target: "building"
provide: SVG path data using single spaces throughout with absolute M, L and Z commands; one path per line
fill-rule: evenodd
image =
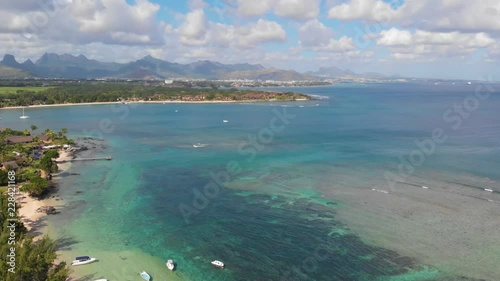
M 16 161 L 8 161 L 10 162 L 5 162 L 0 164 L 2 169 L 5 170 L 9 169 L 13 169 L 15 170 L 19 168 L 19 167 Z
M 33 142 L 33 137 L 31 136 L 9 136 L 5 138 L 5 142 L 8 144 L 15 144 L 28 143 Z

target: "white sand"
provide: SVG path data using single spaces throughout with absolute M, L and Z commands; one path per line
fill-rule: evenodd
M 237 103 L 245 103 L 256 102 L 254 103 L 263 102 L 274 102 L 279 100 L 273 99 L 268 100 L 240 100 L 218 101 L 219 100 L 213 101 L 183 101 L 175 100 L 153 101 L 130 101 L 123 105 L 144 104 L 161 104 L 165 103 L 174 104 L 214 104 Z M 11 109 L 34 108 L 56 107 L 65 106 L 75 106 L 98 105 L 102 105 L 123 104 L 123 102 L 94 102 L 90 103 L 67 103 L 61 104 L 39 105 L 31 105 L 27 107 L 16 106 L 0 108 L 0 109 Z M 308 101 L 308 99 L 297 99 L 294 101 Z M 285 99 L 284 102 L 288 102 Z
M 42 212 L 37 212 L 38 209 L 47 206 L 51 206 L 58 209 L 64 206 L 64 202 L 61 200 L 56 200 L 56 198 L 52 198 L 40 200 L 30 197 L 27 193 L 21 192 L 17 198 L 17 203 L 22 207 L 19 210 L 19 215 L 21 220 L 29 231 L 37 236 L 34 238 L 39 238 L 43 233 L 39 232 L 44 225 L 41 220 L 46 214 Z M 59 151 L 60 157 L 55 160 L 60 161 L 68 160 L 72 158 L 71 153 L 63 150 Z M 66 171 L 70 168 L 71 164 L 70 162 L 58 164 L 59 169 L 58 174 Z

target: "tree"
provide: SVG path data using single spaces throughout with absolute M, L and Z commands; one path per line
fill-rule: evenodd
M 8 172 L 2 169 L 0 169 L 0 186 L 4 186 L 8 185 Z
M 32 132 L 34 133 L 34 131 L 35 131 L 39 128 L 35 125 L 31 125 L 31 127 L 30 127 Z
M 54 132 L 52 130 L 48 129 L 47 128 L 44 132 L 44 134 L 50 138 L 51 139 L 53 139 L 54 135 Z
M 49 157 L 54 155 L 48 155 L 50 156 L 45 155 L 41 158 L 40 163 L 40 168 L 46 172 L 49 173 L 53 173 L 57 172 L 57 168 L 58 170 L 57 164 L 51 159 L 53 158 Z
M 10 253 L 13 246 L 9 243 L 0 243 L 0 280 L 9 281 L 65 281 L 69 276 L 70 271 L 65 262 L 62 262 L 56 265 L 55 260 L 57 258 L 56 249 L 57 244 L 47 236 L 36 242 L 33 241 L 32 237 L 28 235 L 24 224 L 20 222 L 17 212 L 13 213 L 14 217 L 6 216 L 7 212 L 0 212 L 0 241 L 10 241 L 11 233 L 7 226 L 9 224 L 6 219 L 12 219 L 17 222 L 14 231 L 15 250 L 16 248 L 15 256 L 16 267 L 14 273 L 7 271 L 10 267 L 6 258 Z M 8 210 L 8 199 L 7 195 L 0 193 L 0 210 Z
M 54 159 L 59 157 L 59 152 L 55 149 L 51 149 L 47 151 L 44 156 L 50 158 L 50 159 Z
M 37 176 L 30 178 L 29 183 L 28 183 L 23 187 L 24 191 L 29 192 L 27 193 L 31 196 L 37 197 L 41 196 L 47 191 L 50 186 L 49 182 L 45 179 L 38 176 Z

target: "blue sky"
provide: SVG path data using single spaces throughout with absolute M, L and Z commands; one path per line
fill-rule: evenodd
M 35 59 L 45 52 L 80 54 L 99 60 L 124 62 L 138 59 L 148 54 L 163 59 L 182 63 L 206 59 L 227 63 L 258 63 L 266 66 L 303 71 L 315 70 L 321 67 L 335 67 L 361 72 L 377 72 L 407 76 L 438 78 L 498 79 L 500 51 L 500 0 L 471 1 L 455 0 L 442 1 L 424 0 L 254 0 L 195 0 L 183 1 L 161 0 L 24 0 L 3 3 L 0 12 L 0 52 L 13 54 L 20 59 Z

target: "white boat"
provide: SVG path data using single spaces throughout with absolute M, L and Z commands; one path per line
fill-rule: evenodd
M 175 269 L 175 265 L 172 259 L 169 259 L 166 264 L 167 268 L 172 271 Z
M 467 82 L 467 85 L 471 85 L 473 83 L 471 82 Z
M 139 273 L 140 277 L 145 280 L 148 281 L 152 280 L 151 279 L 151 277 L 147 272 L 143 271 L 144 272 Z
M 26 119 L 30 117 L 26 115 L 25 116 L 24 108 L 23 109 L 23 115 L 19 117 L 22 119 Z
M 216 260 L 215 260 L 210 263 L 216 267 L 223 268 L 224 268 L 224 263 L 220 261 Z
M 109 281 L 106 279 L 96 279 L 98 280 L 93 280 L 96 281 Z
M 79 256 L 81 257 L 76 257 L 75 260 L 70 263 L 74 266 L 89 264 L 94 262 L 98 259 L 87 256 Z
M 206 144 L 203 144 L 199 143 L 197 144 L 193 144 L 193 147 L 196 148 L 201 148 L 206 146 Z
M 494 190 L 490 189 L 485 188 L 484 190 L 488 192 L 494 192 L 492 191 Z
M 228 123 L 230 121 L 226 120 L 223 120 L 223 123 Z

